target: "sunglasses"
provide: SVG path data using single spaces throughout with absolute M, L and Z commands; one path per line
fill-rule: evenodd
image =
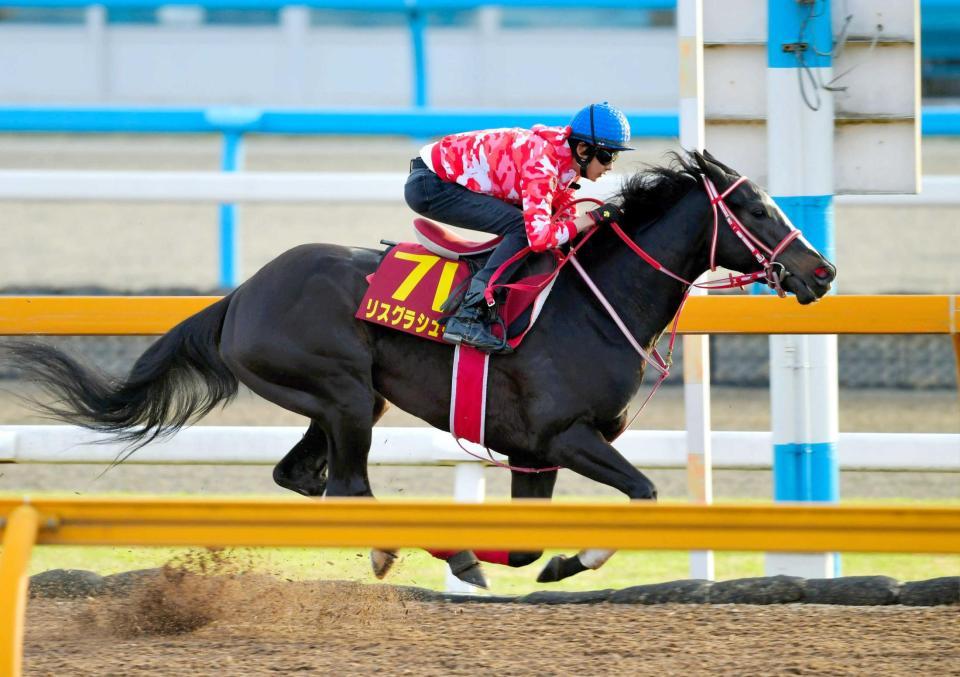
M 606 149 L 598 147 L 594 149 L 594 156 L 601 164 L 606 166 L 611 164 L 619 157 L 619 152 L 615 151 L 610 151 Z

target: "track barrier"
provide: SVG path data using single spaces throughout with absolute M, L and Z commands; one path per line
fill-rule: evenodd
M 877 508 L 793 505 L 745 506 L 680 506 L 648 504 L 560 504 L 538 501 L 474 504 L 414 501 L 373 501 L 368 499 L 300 500 L 253 500 L 72 497 L 63 499 L 0 499 L 0 518 L 3 524 L 3 551 L 0 557 L 0 674 L 19 675 L 27 591 L 27 566 L 33 544 L 68 545 L 346 547 L 477 549 L 581 548 L 809 551 L 960 553 L 960 508 Z
M 714 296 L 689 298 L 679 325 L 679 333 L 692 334 L 949 334 L 956 336 L 960 331 L 960 295 L 866 295 L 828 296 L 809 306 L 801 306 L 792 298 L 781 299 L 773 296 Z M 217 296 L 0 296 L 0 335 L 153 335 L 165 333 L 179 322 L 222 298 Z
M 801 307 L 792 299 L 781 299 L 770 296 L 726 296 L 690 297 L 679 325 L 679 333 L 691 334 L 951 334 L 956 357 L 958 380 L 960 386 L 960 295 L 887 295 L 867 296 L 826 296 L 813 306 Z M 0 335 L 152 335 L 165 333 L 180 321 L 219 300 L 217 296 L 148 297 L 128 296 L 1 296 L 0 301 Z

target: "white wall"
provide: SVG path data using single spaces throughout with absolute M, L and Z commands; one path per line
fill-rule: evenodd
M 314 27 L 288 11 L 281 26 L 263 27 L 104 25 L 101 14 L 89 10 L 87 26 L 0 25 L 0 104 L 176 105 L 232 104 L 236 105 L 341 107 L 360 106 L 409 106 L 413 100 L 412 50 L 409 31 L 404 27 L 362 29 Z M 677 98 L 676 40 L 673 28 L 594 31 L 492 29 L 488 26 L 474 29 L 429 28 L 426 33 L 429 104 L 440 107 L 576 107 L 588 100 L 608 99 L 626 108 L 676 108 Z M 582 45 L 594 45 L 588 60 L 576 58 Z

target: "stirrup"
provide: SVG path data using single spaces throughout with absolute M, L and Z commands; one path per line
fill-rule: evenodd
M 507 354 L 513 352 L 506 340 L 495 336 L 489 329 L 486 324 L 479 320 L 467 320 L 453 316 L 448 322 L 442 338 L 448 343 L 468 345 L 484 352 L 488 352 L 492 354 Z M 462 322 L 462 330 L 458 332 L 455 325 L 452 331 L 449 323 L 455 320 Z

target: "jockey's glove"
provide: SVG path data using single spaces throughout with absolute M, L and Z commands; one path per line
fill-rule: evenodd
M 621 223 L 623 219 L 623 213 L 621 209 L 618 205 L 611 203 L 606 203 L 601 206 L 587 213 L 597 226 L 604 226 L 614 222 Z

